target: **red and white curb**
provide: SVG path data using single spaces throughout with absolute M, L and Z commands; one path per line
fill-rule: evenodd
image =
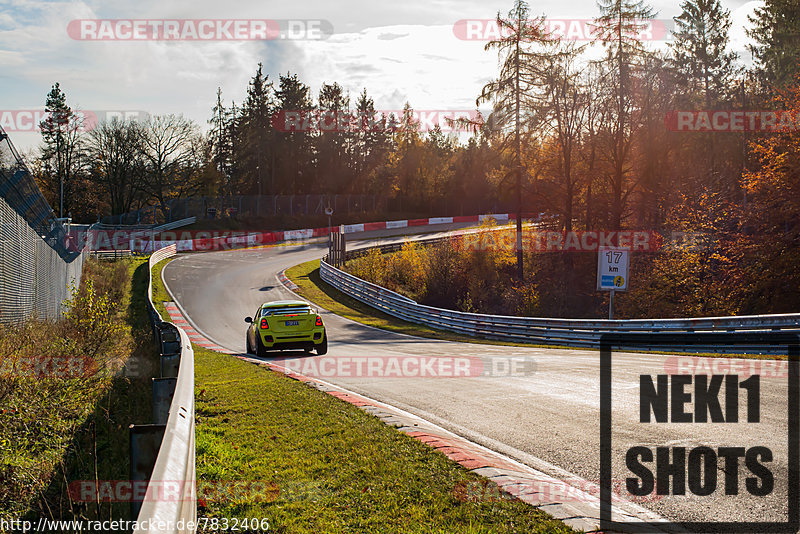
M 290 290 L 295 291 L 299 289 L 297 285 L 285 275 L 286 268 L 278 273 L 278 278 L 281 283 Z
M 172 322 L 177 326 L 184 330 L 192 343 L 207 349 L 227 354 L 233 354 L 233 352 L 228 350 L 209 340 L 196 330 L 183 315 L 175 302 L 164 302 L 164 305 L 169 315 Z

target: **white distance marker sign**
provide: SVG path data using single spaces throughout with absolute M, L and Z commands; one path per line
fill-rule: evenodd
M 598 253 L 597 286 L 597 290 L 606 290 L 623 291 L 627 290 L 628 284 L 629 250 L 625 249 L 604 247 L 600 247 Z

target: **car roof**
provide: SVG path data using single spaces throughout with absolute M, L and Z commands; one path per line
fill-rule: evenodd
M 279 308 L 291 306 L 295 306 L 310 307 L 309 303 L 301 300 L 281 300 L 277 301 L 273 301 L 262 304 L 262 308 Z

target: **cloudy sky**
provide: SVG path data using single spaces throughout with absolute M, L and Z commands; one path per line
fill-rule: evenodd
M 365 86 L 379 109 L 400 109 L 407 100 L 417 109 L 474 109 L 476 95 L 497 70 L 497 54 L 483 51 L 484 40 L 458 38 L 454 26 L 458 20 L 484 20 L 509 11 L 513 0 L 406 0 L 402 2 L 305 0 L 292 2 L 267 0 L 204 0 L 74 1 L 0 0 L 0 122 L 18 148 L 27 151 L 39 145 L 40 134 L 25 130 L 27 122 L 20 111 L 43 110 L 45 96 L 54 82 L 59 81 L 73 109 L 146 113 L 153 114 L 182 113 L 205 128 L 220 86 L 226 104 L 241 102 L 259 61 L 272 79 L 288 71 L 298 74 L 316 96 L 321 83 L 336 81 L 355 97 Z M 80 40 L 79 21 L 114 20 L 172 21 L 181 19 L 294 21 L 293 31 L 272 39 L 175 40 Z M 559 20 L 590 19 L 598 14 L 595 0 L 543 0 L 532 4 L 532 13 Z M 722 0 L 733 17 L 732 46 L 744 61 L 751 61 L 743 31 L 747 16 L 761 2 L 740 0 Z M 669 21 L 680 12 L 678 1 L 657 0 L 652 3 L 658 19 Z M 87 26 L 87 36 L 100 35 Z M 663 41 L 654 41 L 651 46 L 663 46 Z M 286 21 L 278 24 L 288 30 Z

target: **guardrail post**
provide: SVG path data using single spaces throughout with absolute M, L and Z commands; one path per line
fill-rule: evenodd
M 160 358 L 160 370 L 161 378 L 177 378 L 180 362 L 180 354 L 162 354 Z
M 152 378 L 152 403 L 153 423 L 159 425 L 165 425 L 169 416 L 169 411 L 174 394 L 177 380 L 175 377 L 170 377 L 166 378 Z
M 164 324 L 160 330 L 160 335 L 159 339 L 160 343 L 160 354 L 179 354 L 181 350 L 178 332 L 168 324 Z
M 130 425 L 129 429 L 130 441 L 130 479 L 132 483 L 144 481 L 149 481 L 156 461 L 165 430 L 165 425 Z M 143 502 L 132 499 L 130 504 L 131 512 L 131 519 L 137 519 Z

